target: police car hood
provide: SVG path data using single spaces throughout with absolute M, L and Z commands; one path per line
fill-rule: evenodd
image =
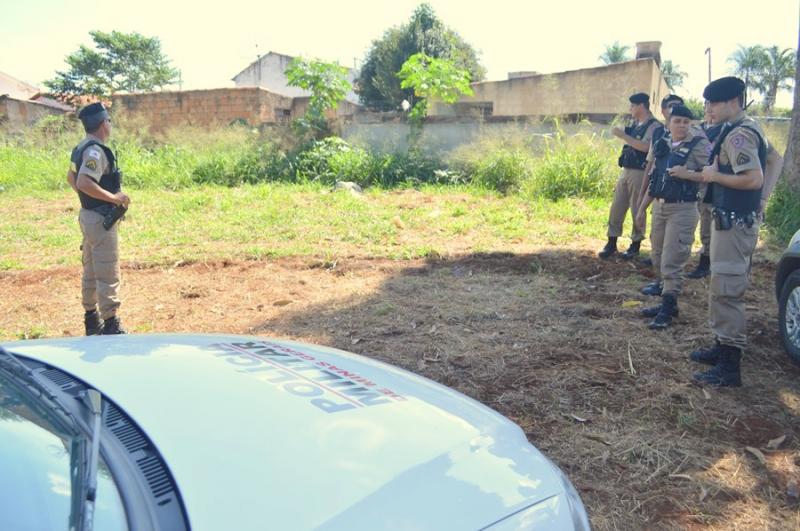
M 174 476 L 194 530 L 247 529 L 379 529 L 406 530 L 480 529 L 535 503 L 564 493 L 559 471 L 528 442 L 520 429 L 506 418 L 463 395 L 408 372 L 360 356 L 328 348 L 255 337 L 194 335 L 130 335 L 18 342 L 4 346 L 12 352 L 46 362 L 87 382 L 127 412 L 155 443 Z

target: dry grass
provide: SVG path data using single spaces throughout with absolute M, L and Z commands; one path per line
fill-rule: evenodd
M 661 333 L 651 332 L 625 301 L 651 302 L 637 292 L 650 272 L 621 261 L 602 262 L 593 257 L 593 248 L 574 246 L 569 250 L 542 249 L 526 254 L 468 255 L 446 259 L 407 261 L 297 258 L 267 261 L 182 264 L 173 268 L 125 268 L 123 322 L 136 331 L 253 333 L 327 344 L 396 364 L 454 388 L 498 410 L 521 425 L 532 442 L 564 468 L 582 494 L 596 529 L 793 529 L 800 524 L 796 499 L 787 495 L 787 488 L 799 479 L 800 371 L 791 365 L 779 346 L 772 282 L 774 266 L 761 258 L 754 266 L 753 284 L 747 294 L 750 345 L 743 367 L 744 388 L 736 390 L 703 390 L 688 384 L 691 371 L 701 369 L 687 361 L 687 353 L 708 340 L 705 281 L 687 281 L 676 326 Z M 79 272 L 75 267 L 16 273 L 0 273 L 0 336 L 19 335 L 26 327 L 47 335 L 80 334 Z M 773 449 L 767 444 L 783 435 L 785 439 Z

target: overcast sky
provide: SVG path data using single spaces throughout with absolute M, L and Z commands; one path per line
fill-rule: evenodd
M 65 66 L 64 58 L 83 44 L 91 45 L 89 30 L 136 32 L 160 38 L 163 51 L 182 72 L 183 89 L 233 87 L 232 78 L 258 56 L 270 51 L 321 58 L 350 66 L 362 60 L 372 41 L 380 37 L 387 28 L 406 22 L 419 2 L 415 0 L 264 1 L 226 0 L 222 2 L 171 0 L 70 0 L 6 0 L 0 19 L 0 71 L 38 86 Z M 632 47 L 636 41 L 661 40 L 663 58 L 672 60 L 689 75 L 680 94 L 699 98 L 708 78 L 706 48 L 712 48 L 712 78 L 730 74 L 731 64 L 725 60 L 740 45 L 773 45 L 796 49 L 800 22 L 800 0 L 760 0 L 756 2 L 708 0 L 632 1 L 622 0 L 588 1 L 566 0 L 498 0 L 476 3 L 460 0 L 430 0 L 438 16 L 478 50 L 489 79 L 505 79 L 508 71 L 532 70 L 547 73 L 597 66 L 605 45 L 616 41 Z M 791 106 L 791 95 L 787 91 L 779 94 L 778 105 Z

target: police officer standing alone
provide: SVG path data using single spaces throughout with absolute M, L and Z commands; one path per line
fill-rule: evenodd
M 710 370 L 693 374 L 697 383 L 721 386 L 741 386 L 740 363 L 742 352 L 746 345 L 746 321 L 744 295 L 748 286 L 751 257 L 757 242 L 761 213 L 762 190 L 769 146 L 766 137 L 758 124 L 743 112 L 745 83 L 737 77 L 726 77 L 714 81 L 707 86 L 703 93 L 711 120 L 715 123 L 725 123 L 711 154 L 710 163 L 702 169 L 702 181 L 708 183 L 708 196 L 713 206 L 713 222 L 710 255 L 710 272 L 709 322 L 715 341 L 713 346 L 690 353 L 690 360 L 713 366 Z
M 604 260 L 617 252 L 617 239 L 621 236 L 625 216 L 630 208 L 632 221 L 636 218 L 639 194 L 644 178 L 644 170 L 646 163 L 646 157 L 654 131 L 660 124 L 653 116 L 649 109 L 649 95 L 642 93 L 638 93 L 629 97 L 631 115 L 637 124 L 623 129 L 615 127 L 611 132 L 625 143 L 618 164 L 623 168 L 621 175 L 616 184 L 613 201 L 610 210 L 608 224 L 608 242 L 598 254 Z M 631 244 L 627 251 L 622 254 L 623 258 L 629 259 L 638 255 L 644 231 L 633 223 Z
M 101 103 L 93 103 L 82 109 L 79 116 L 87 135 L 72 151 L 68 181 L 79 197 L 81 206 L 79 221 L 83 237 L 81 249 L 83 254 L 82 301 L 85 312 L 84 321 L 86 335 L 109 334 L 124 334 L 117 312 L 120 305 L 119 292 L 120 279 L 117 224 L 103 223 L 116 205 L 127 208 L 130 202 L 129 197 L 121 191 L 121 179 L 113 152 L 105 144 L 111 133 L 111 118 Z M 99 303 L 99 316 L 97 309 Z

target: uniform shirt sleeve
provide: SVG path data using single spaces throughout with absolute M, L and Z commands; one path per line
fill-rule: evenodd
M 91 146 L 83 152 L 81 168 L 77 175 L 86 175 L 95 181 L 99 183 L 101 176 L 106 172 L 108 165 L 108 160 L 103 150 L 97 146 Z
M 757 134 L 751 130 L 739 127 L 726 137 L 721 148 L 719 164 L 731 164 L 734 173 L 738 174 L 748 170 L 761 169 L 761 165 L 758 153 L 759 140 Z
M 659 121 L 654 121 L 646 130 L 644 135 L 641 140 L 649 143 L 652 143 L 652 141 L 655 129 L 662 125 Z
M 710 154 L 712 150 L 712 145 L 705 137 L 701 137 L 697 144 L 693 148 L 687 161 L 687 169 L 694 171 L 701 171 L 703 167 L 707 165 Z
M 654 144 L 652 138 L 650 140 L 650 145 L 647 153 L 646 160 L 648 162 L 650 162 L 654 160 Z

